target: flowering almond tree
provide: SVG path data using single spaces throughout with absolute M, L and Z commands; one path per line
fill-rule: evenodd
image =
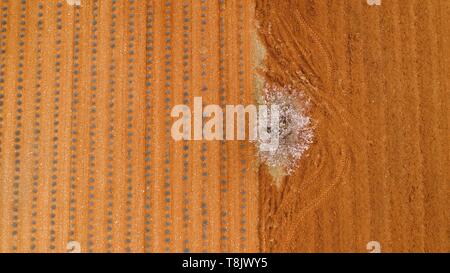
M 290 175 L 296 168 L 301 157 L 308 149 L 313 141 L 313 128 L 311 119 L 307 115 L 310 105 L 310 101 L 305 97 L 304 93 L 289 86 L 282 87 L 266 84 L 263 90 L 263 99 L 262 103 L 268 106 L 274 105 L 278 106 L 279 123 L 278 134 L 278 141 L 277 145 L 268 150 L 266 146 L 269 144 L 260 138 L 255 141 L 262 162 L 271 168 L 281 169 L 285 175 Z M 261 120 L 261 116 L 259 122 L 264 122 L 269 125 L 268 121 Z M 271 113 L 263 118 L 270 119 Z M 271 128 L 267 127 L 268 133 L 270 133 Z M 260 148 L 264 146 L 264 150 Z

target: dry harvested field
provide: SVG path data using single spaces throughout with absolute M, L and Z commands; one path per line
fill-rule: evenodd
M 0 252 L 368 252 L 367 242 L 378 241 L 383 252 L 450 252 L 450 149 L 449 145 L 450 57 L 450 2 L 443 0 L 382 0 L 380 6 L 368 4 L 366 0 L 159 0 L 82 0 L 79 7 L 75 1 L 53 0 L 0 0 Z M 173 140 L 171 109 L 178 104 L 193 106 L 194 97 L 202 97 L 204 104 L 252 104 L 258 102 L 264 83 L 301 90 L 311 102 L 309 114 L 313 122 L 314 141 L 290 176 L 281 176 L 261 163 L 254 144 L 246 141 Z

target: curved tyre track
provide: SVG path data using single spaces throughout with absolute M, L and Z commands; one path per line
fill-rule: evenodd
M 279 200 L 269 205 L 264 205 L 264 197 L 260 213 L 270 224 L 265 226 L 262 232 L 263 240 L 262 245 L 269 250 L 275 250 L 281 246 L 288 247 L 290 242 L 296 242 L 292 238 L 304 216 L 316 208 L 325 199 L 329 196 L 338 184 L 347 179 L 351 155 L 355 147 L 349 143 L 347 133 L 351 128 L 352 120 L 344 107 L 339 103 L 338 92 L 333 92 L 332 85 L 333 62 L 317 34 L 305 21 L 295 6 L 267 1 L 257 1 L 257 19 L 272 23 L 268 25 L 260 24 L 259 33 L 269 49 L 273 47 L 274 40 L 278 46 L 275 54 L 269 50 L 266 62 L 269 70 L 265 74 L 267 79 L 281 85 L 292 85 L 303 91 L 311 98 L 313 105 L 312 116 L 315 121 L 317 144 L 313 145 L 309 153 L 302 161 L 300 170 L 291 177 L 283 179 L 284 188 L 281 197 L 274 186 L 262 185 L 265 198 Z M 285 63 L 279 63 L 282 58 L 290 60 L 289 69 L 279 70 L 273 66 L 284 67 Z M 301 56 L 307 52 L 313 55 L 318 55 L 315 60 L 304 63 L 308 56 Z M 293 25 L 302 27 L 295 32 L 303 34 L 294 35 L 290 29 Z M 276 242 L 264 243 L 264 236 L 271 238 L 278 238 Z M 306 67 L 315 72 L 301 72 L 299 77 L 298 69 Z M 260 177 L 269 184 L 271 178 L 266 176 Z M 285 16 L 288 9 L 295 17 Z M 326 63 L 325 70 L 316 64 Z M 306 36 L 313 37 L 310 41 L 301 38 Z M 312 75 L 318 79 L 309 80 L 308 75 Z M 268 10 L 275 11 L 268 14 L 263 13 Z M 301 58 L 291 58 L 299 54 Z M 332 123 L 336 126 L 327 126 Z M 277 5 L 276 9 L 271 5 Z

